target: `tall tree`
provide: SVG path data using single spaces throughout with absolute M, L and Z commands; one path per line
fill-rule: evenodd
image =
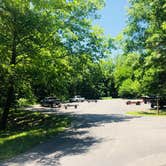
M 90 52 L 86 49 L 90 49 L 92 45 L 98 50 L 99 43 L 93 39 L 93 30 L 91 30 L 91 19 L 96 17 L 95 11 L 103 7 L 104 1 L 93 0 L 67 1 L 60 0 L 56 1 L 52 0 L 47 1 L 43 0 L 38 1 L 34 0 L 28 0 L 24 1 L 20 0 L 2 0 L 0 4 L 0 49 L 1 53 L 0 62 L 0 74 L 1 82 L 0 89 L 3 95 L 0 100 L 1 106 L 3 106 L 3 113 L 0 127 L 3 129 L 6 127 L 9 111 L 15 99 L 16 93 L 23 94 L 28 88 L 35 92 L 35 94 L 40 96 L 40 89 L 47 89 L 42 95 L 56 92 L 60 94 L 65 91 L 68 83 L 66 78 L 68 77 L 72 67 L 70 63 L 69 57 L 74 55 L 78 57 L 82 55 L 86 52 L 95 59 L 99 54 L 92 55 L 92 51 Z M 77 48 L 85 48 L 82 50 Z M 72 45 L 68 44 L 72 43 Z
M 114 76 L 115 86 L 118 90 L 118 93 L 120 97 L 136 97 L 140 95 L 140 83 L 139 81 L 141 77 L 141 71 L 138 69 L 142 66 L 139 65 L 139 55 L 138 55 L 134 53 L 132 53 L 125 55 L 121 55 L 117 57 L 116 62 L 114 73 Z
M 142 77 L 141 81 L 143 93 L 146 94 L 166 95 L 166 81 L 164 75 L 166 75 L 166 54 L 165 56 L 166 45 L 165 41 L 166 41 L 166 4 L 165 0 L 146 0 L 148 1 L 140 0 L 130 0 L 130 7 L 128 11 L 128 15 L 129 17 L 128 21 L 128 25 L 125 31 L 125 43 L 126 41 L 125 50 L 126 53 L 131 52 L 135 52 L 140 54 L 140 63 L 142 70 Z

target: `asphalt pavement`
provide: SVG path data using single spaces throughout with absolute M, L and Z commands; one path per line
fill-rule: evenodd
M 95 102 L 87 102 L 79 103 L 77 110 L 73 107 L 66 109 L 63 107 L 59 110 L 53 113 L 66 113 L 71 114 L 74 118 L 71 127 L 64 132 L 59 134 L 54 138 L 46 142 L 35 147 L 26 153 L 18 156 L 3 163 L 0 163 L 3 166 L 166 166 L 166 117 L 135 117 L 126 115 L 126 111 L 132 111 L 147 110 L 151 107 L 142 103 L 139 105 L 126 105 L 126 100 L 118 99 L 111 100 L 107 100 Z M 39 111 L 44 109 L 39 107 Z

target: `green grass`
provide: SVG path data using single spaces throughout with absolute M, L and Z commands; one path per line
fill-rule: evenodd
M 42 114 L 38 112 L 22 111 L 18 110 L 16 111 L 12 111 L 12 112 L 9 117 L 9 119 L 8 128 L 4 131 L 0 131 L 0 161 L 7 159 L 8 159 L 26 151 L 36 145 L 41 143 L 47 139 L 51 138 L 51 137 L 56 135 L 58 133 L 63 131 L 70 125 L 71 119 L 69 116 L 64 115 Z
M 112 100 L 112 97 L 103 97 L 100 99 L 105 100 Z
M 138 116 L 166 116 L 166 110 L 163 110 L 159 112 L 159 115 L 157 114 L 157 110 L 151 110 L 147 111 L 137 111 L 127 112 L 128 115 Z

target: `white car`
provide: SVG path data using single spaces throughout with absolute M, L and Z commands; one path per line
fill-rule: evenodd
M 69 102 L 81 102 L 85 101 L 85 98 L 80 96 L 81 95 L 77 95 L 75 96 L 69 100 L 71 101 Z

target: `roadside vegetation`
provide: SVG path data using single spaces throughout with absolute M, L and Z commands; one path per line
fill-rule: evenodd
M 165 0 L 153 1 L 155 0 L 129 0 L 130 6 L 128 10 L 128 16 L 127 25 L 122 34 L 118 36 L 119 44 L 118 46 L 122 48 L 123 53 L 117 56 L 114 73 L 114 78 L 115 86 L 118 92 L 118 95 L 122 97 L 138 97 L 144 95 L 162 96 L 166 96 L 166 58 L 165 54 L 166 46 L 166 10 L 166 5 Z
M 103 97 L 100 99 L 105 100 L 112 100 L 114 98 L 110 97 Z
M 10 158 L 15 156 L 21 153 L 25 152 L 36 145 L 41 143 L 63 131 L 68 127 L 70 126 L 70 124 L 71 118 L 67 116 L 62 115 L 48 114 L 44 114 L 37 112 L 18 110 L 16 111 L 12 110 L 9 117 L 8 123 L 8 127 L 4 131 L 0 131 L 0 160 L 2 160 Z
M 166 110 L 160 110 L 159 113 L 159 115 L 157 111 L 157 110 L 150 110 L 146 111 L 130 111 L 125 114 L 136 116 L 166 116 Z
M 97 1 L 95 0 L 88 0 L 85 4 L 84 0 L 76 1 L 56 1 L 46 0 L 34 1 L 28 0 L 24 2 L 21 0 L 2 0 L 0 7 L 0 50 L 1 54 L 0 59 L 0 106 L 3 110 L 0 122 L 0 128 L 4 130 L 7 126 L 8 117 L 11 109 L 18 105 L 22 105 L 33 104 L 34 102 L 38 102 L 45 97 L 50 96 L 55 96 L 59 98 L 63 101 L 67 100 L 75 95 L 79 94 L 84 97 L 89 99 L 98 98 L 101 96 L 109 96 L 113 91 L 109 86 L 113 87 L 112 78 L 113 62 L 111 58 L 109 58 L 113 44 L 112 38 L 104 36 L 104 32 L 102 28 L 93 25 L 92 20 L 98 17 L 97 11 L 102 9 L 104 6 L 104 0 Z

